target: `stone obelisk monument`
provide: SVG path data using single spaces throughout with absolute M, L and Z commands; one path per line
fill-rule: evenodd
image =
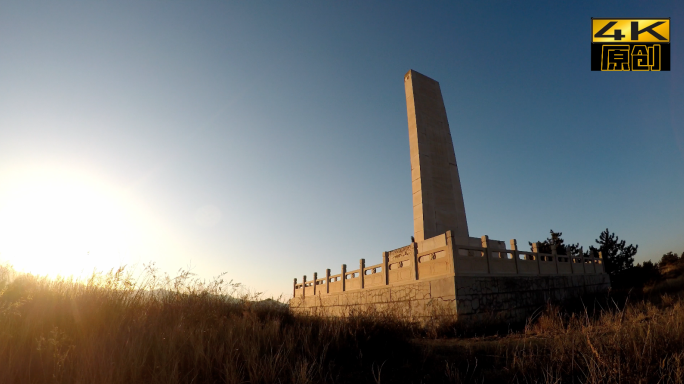
M 549 255 L 536 249 L 532 252 L 519 252 L 516 239 L 511 239 L 511 249 L 507 249 L 505 242 L 491 239 L 486 235 L 476 239 L 469 236 L 462 192 L 452 139 L 439 83 L 411 69 L 404 77 L 406 95 L 411 162 L 415 242 L 383 253 L 381 264 L 368 265 L 365 259 L 359 259 L 358 269 L 348 270 L 344 263 L 338 273 L 327 269 L 323 279 L 315 272 L 312 279 L 294 280 L 290 310 L 309 316 L 348 316 L 354 313 L 382 313 L 423 322 L 439 315 L 457 315 L 459 322 L 502 321 L 525 321 L 530 314 L 550 302 L 580 297 L 585 294 L 602 294 L 610 288 L 609 275 L 605 273 L 603 257 L 558 257 L 554 248 Z
M 455 238 L 467 241 L 469 235 L 461 186 L 452 139 L 440 87 L 438 82 L 411 69 L 404 77 L 408 120 L 413 200 L 414 236 L 417 242 L 439 235 L 451 230 Z

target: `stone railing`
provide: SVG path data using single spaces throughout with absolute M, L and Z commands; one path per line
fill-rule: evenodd
M 301 297 L 330 294 L 400 284 L 449 276 L 462 276 L 485 275 L 492 276 L 584 275 L 605 273 L 602 256 L 599 251 L 598 257 L 574 257 L 567 255 L 558 255 L 553 247 L 551 253 L 538 253 L 539 243 L 534 243 L 531 252 L 518 250 L 516 239 L 510 240 L 510 249 L 506 249 L 504 242 L 491 240 L 485 235 L 481 239 L 471 238 L 456 242 L 450 231 L 444 234 L 388 252 L 383 252 L 382 263 L 370 266 L 365 266 L 365 259 L 360 259 L 359 268 L 354 270 L 347 270 L 347 264 L 342 264 L 340 274 L 331 275 L 331 270 L 327 268 L 325 277 L 321 278 L 315 272 L 311 281 L 304 275 L 301 284 L 294 278 L 293 293 L 294 297 Z

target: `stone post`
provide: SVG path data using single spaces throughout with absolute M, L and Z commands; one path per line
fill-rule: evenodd
M 555 244 L 551 244 L 552 255 L 554 259 L 556 268 L 556 274 L 559 274 L 559 266 L 558 264 L 559 262 Z M 572 272 L 572 265 L 570 265 L 571 270 Z
M 384 281 L 384 285 L 388 285 L 389 283 L 388 258 L 389 253 L 387 252 L 383 252 L 382 258 L 383 262 L 383 267 Z
M 413 241 L 412 245 L 413 249 L 413 257 L 412 259 L 414 280 L 418 280 L 419 279 L 418 272 L 418 267 L 417 248 L 417 243 Z
M 342 264 L 341 270 L 342 276 L 341 274 L 342 280 L 342 291 L 345 291 L 346 289 L 346 274 L 347 268 L 346 264 Z
M 456 254 L 458 251 L 454 246 L 454 240 L 452 231 L 448 230 L 445 235 L 446 237 L 447 251 L 447 255 L 450 255 L 451 259 L 451 268 L 450 272 L 456 274 Z
M 364 270 L 365 266 L 365 259 L 361 258 L 363 259 L 360 259 L 360 288 L 363 289 L 364 289 L 365 274 Z
M 487 265 L 487 273 L 491 275 L 490 260 L 491 256 L 488 245 L 488 237 L 489 236 L 485 235 L 481 237 L 481 245 L 483 249 L 484 247 L 484 254 L 486 259 Z
M 296 292 L 297 278 L 294 278 L 293 291 L 293 297 L 297 296 L 296 295 Z
M 314 296 L 316 296 L 317 292 L 317 272 L 314 272 L 313 277 L 313 286 Z
M 511 252 L 513 256 L 515 263 L 516 270 L 516 274 L 519 274 L 519 269 L 518 265 L 519 259 L 519 255 L 517 247 L 517 240 L 515 239 L 511 239 L 510 242 L 511 250 L 514 252 Z
M 532 243 L 532 252 L 534 252 L 534 257 L 541 262 L 541 254 L 539 254 L 539 243 Z M 541 265 L 539 268 L 539 273 L 541 273 Z
M 579 258 L 583 265 L 585 261 L 584 258 L 584 252 L 579 252 L 579 254 L 577 256 L 578 260 Z M 570 251 L 570 247 L 565 248 L 567 249 L 569 254 L 572 255 L 572 251 Z M 587 270 L 586 271 L 587 266 L 585 264 L 584 269 L 585 274 Z M 594 263 L 592 260 L 591 264 L 594 265 Z
M 305 297 L 306 289 L 306 275 L 303 275 L 302 284 L 302 297 Z
M 580 252 L 578 255 L 578 257 L 583 264 L 584 264 L 585 260 L 583 252 Z
M 541 257 L 539 253 L 539 243 L 537 242 L 533 243 L 532 244 L 532 252 L 535 253 L 535 256 L 534 256 L 537 261 L 538 269 L 539 274 L 541 274 Z
M 330 278 L 330 269 L 326 269 L 326 293 L 329 294 Z

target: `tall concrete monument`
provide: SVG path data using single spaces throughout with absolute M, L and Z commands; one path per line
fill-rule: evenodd
M 458 240 L 466 240 L 469 236 L 463 197 L 450 129 L 440 87 L 438 82 L 411 69 L 404 77 L 408 120 L 413 200 L 414 236 L 416 241 L 422 241 L 450 230 Z
M 383 312 L 421 321 L 441 316 L 457 315 L 459 321 L 500 320 L 521 321 L 551 301 L 558 301 L 606 291 L 611 286 L 601 255 L 569 255 L 552 247 L 550 254 L 542 252 L 538 244 L 534 244 L 531 251 L 519 250 L 516 239 L 511 239 L 509 249 L 504 241 L 491 239 L 485 235 L 478 238 L 469 236 L 464 203 L 452 139 L 439 83 L 411 69 L 404 77 L 409 132 L 414 222 L 414 239 L 410 244 L 382 253 L 382 262 L 368 266 L 364 257 L 359 260 L 358 268 L 348 269 L 344 263 L 336 273 L 327 268 L 324 275 L 313 272 L 313 278 L 294 279 L 290 309 L 297 313 L 321 316 L 343 316 L 364 311 Z M 515 218 L 500 217 L 514 222 Z

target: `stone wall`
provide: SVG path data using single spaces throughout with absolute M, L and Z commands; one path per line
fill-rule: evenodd
M 456 314 L 456 305 L 455 286 L 453 277 L 448 277 L 378 288 L 352 291 L 327 295 L 319 295 L 307 297 L 295 297 L 290 302 L 291 309 L 296 313 L 322 316 L 347 316 L 354 313 L 358 314 L 379 313 L 414 319 L 435 316 L 439 311 L 451 314 Z
M 548 303 L 561 303 L 565 300 L 577 298 L 582 296 L 605 292 L 611 287 L 608 274 L 597 275 L 541 276 L 531 277 L 504 277 L 500 276 L 458 277 L 455 282 L 456 288 L 457 310 L 459 320 L 480 320 L 490 318 L 509 321 L 521 321 Z
M 294 298 L 289 304 L 295 313 L 328 317 L 333 316 L 347 316 L 352 314 L 373 313 L 388 314 L 419 321 L 434 317 L 457 315 L 459 321 L 480 321 L 485 320 L 524 321 L 526 317 L 541 309 L 548 303 L 561 303 L 566 300 L 607 291 L 611 284 L 607 274 L 589 276 L 497 277 L 486 276 L 456 277 L 439 278 L 406 285 L 354 291 L 336 294 Z

